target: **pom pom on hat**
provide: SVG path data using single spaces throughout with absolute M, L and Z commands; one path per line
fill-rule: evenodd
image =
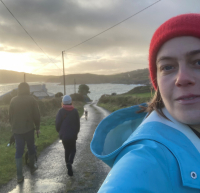
M 62 102 L 64 105 L 67 105 L 72 103 L 72 100 L 70 96 L 69 95 L 65 95 L 64 97 L 63 95 Z
M 151 40 L 149 51 L 149 64 L 150 78 L 155 90 L 157 90 L 157 73 L 156 60 L 157 54 L 162 45 L 169 40 L 176 37 L 185 36 L 193 36 L 199 38 L 200 38 L 200 14 L 196 14 L 193 13 L 189 14 L 183 14 L 172 18 L 168 20 L 159 27 L 155 32 Z

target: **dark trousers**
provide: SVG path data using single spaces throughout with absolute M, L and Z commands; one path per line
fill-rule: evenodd
M 23 134 L 14 134 L 16 146 L 16 151 L 15 158 L 17 159 L 22 157 L 23 156 L 25 144 L 27 144 L 27 148 L 28 148 L 29 155 L 31 155 L 35 154 L 35 150 L 34 135 L 34 130 L 32 130 L 28 132 Z
M 62 141 L 65 151 L 65 160 L 66 164 L 69 163 L 73 164 L 74 159 L 76 152 L 76 140 L 64 141 L 63 139 Z

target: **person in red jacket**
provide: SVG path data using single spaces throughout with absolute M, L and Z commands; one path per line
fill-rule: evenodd
M 64 95 L 62 101 L 62 107 L 58 112 L 56 118 L 56 129 L 58 133 L 59 131 L 60 140 L 61 138 L 65 151 L 65 160 L 68 171 L 68 174 L 69 176 L 73 176 L 72 164 L 73 164 L 75 155 L 76 153 L 76 142 L 78 134 L 78 133 L 80 130 L 80 120 L 79 115 L 77 109 L 74 108 L 72 104 L 72 100 L 70 96 L 68 95 Z

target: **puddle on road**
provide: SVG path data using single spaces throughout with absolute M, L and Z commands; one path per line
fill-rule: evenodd
M 23 183 L 16 186 L 17 187 L 8 193 L 64 193 L 66 190 L 66 185 L 61 183 L 56 183 L 55 181 L 51 180 L 43 180 L 35 181 L 37 182 L 27 179 L 25 179 Z

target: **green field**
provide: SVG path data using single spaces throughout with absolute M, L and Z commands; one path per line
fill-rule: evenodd
M 102 107 L 112 112 L 116 111 L 116 110 L 128 107 L 139 104 L 148 102 L 152 99 L 153 93 L 151 90 L 150 86 L 140 86 L 142 87 L 137 87 L 126 93 L 118 95 L 105 95 L 100 98 L 98 104 L 98 106 Z
M 124 94 L 120 96 L 125 96 L 139 97 L 143 98 L 148 97 L 152 97 L 152 93 L 148 92 L 149 93 L 143 93 L 129 94 Z M 119 96 L 121 95 L 117 95 Z

